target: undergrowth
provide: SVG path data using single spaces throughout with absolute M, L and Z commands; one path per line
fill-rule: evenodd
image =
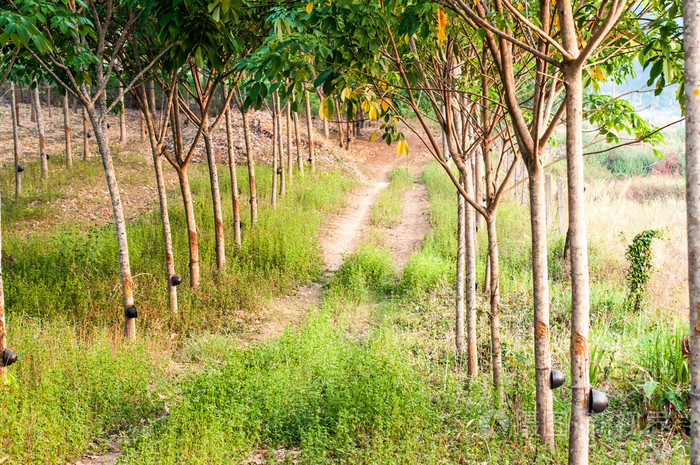
M 370 223 L 375 226 L 388 227 L 395 226 L 401 222 L 402 199 L 404 192 L 412 187 L 414 178 L 408 167 L 402 166 L 398 166 L 392 170 L 389 176 L 389 185 L 378 194 L 376 202 L 370 208 Z

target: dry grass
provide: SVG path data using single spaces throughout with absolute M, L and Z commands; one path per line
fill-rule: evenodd
M 627 246 L 638 233 L 650 229 L 663 229 L 665 239 L 654 243 L 654 271 L 649 285 L 650 307 L 654 311 L 661 310 L 666 314 L 674 314 L 685 319 L 688 304 L 687 283 L 687 248 L 685 200 L 683 194 L 683 179 L 679 177 L 652 176 L 617 180 L 593 180 L 587 184 L 587 206 L 588 228 L 591 247 L 597 247 L 601 252 L 600 275 L 614 274 L 622 278 L 628 264 L 624 256 Z

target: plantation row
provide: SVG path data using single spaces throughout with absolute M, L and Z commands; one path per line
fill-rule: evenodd
M 621 82 L 633 73 L 635 59 L 648 69 L 657 91 L 684 78 L 679 2 L 613 0 L 602 4 L 540 1 L 527 3 L 442 1 L 436 2 L 274 2 L 202 0 L 10 2 L 0 10 L 1 82 L 11 81 L 15 197 L 22 197 L 17 84 L 31 88 L 39 142 L 39 166 L 44 188 L 50 177 L 38 84 L 45 82 L 63 97 L 66 166 L 73 166 L 68 118 L 71 97 L 83 107 L 83 147 L 93 136 L 98 148 L 110 197 L 116 243 L 107 229 L 93 229 L 89 236 L 70 230 L 54 235 L 20 239 L 22 252 L 4 267 L 13 277 L 4 287 L 8 308 L 42 317 L 59 314 L 77 323 L 109 321 L 119 303 L 123 311 L 124 336 L 134 340 L 138 330 L 179 331 L 218 327 L 239 310 L 253 307 L 262 287 L 286 288 L 320 274 L 318 255 L 312 253 L 324 206 L 338 203 L 323 197 L 339 195 L 350 186 L 336 177 L 316 175 L 311 100 L 316 98 L 326 140 L 335 124 L 340 144 L 347 148 L 365 122 L 374 122 L 371 141 L 381 138 L 402 156 L 411 150 L 404 131 L 413 133 L 436 161 L 456 194 L 456 242 L 447 244 L 455 259 L 454 339 L 455 361 L 468 379 L 478 377 L 485 365 L 490 370 L 495 408 L 507 402 L 504 372 L 512 368 L 503 356 L 508 338 L 503 331 L 501 290 L 502 266 L 499 216 L 503 201 L 513 188 L 528 196 L 531 254 L 520 266 L 531 271 L 532 319 L 529 329 L 534 366 L 536 436 L 548 453 L 556 453 L 554 436 L 568 429 L 568 463 L 588 464 L 591 417 L 609 405 L 591 369 L 591 281 L 584 175 L 584 154 L 583 129 L 586 120 L 596 140 L 627 146 L 620 138 L 625 130 L 635 141 L 662 142 L 661 131 L 643 120 L 625 100 L 599 94 L 605 78 Z M 553 277 L 557 266 L 550 265 L 545 150 L 559 127 L 564 128 L 568 225 L 563 248 L 570 277 L 569 374 L 553 367 Z M 128 223 L 108 135 L 108 114 L 120 113 L 120 141 L 125 143 L 125 95 L 137 106 L 152 158 L 159 209 L 151 215 Z M 272 115 L 271 167 L 257 170 L 251 140 L 250 112 L 266 106 Z M 485 249 L 484 283 L 488 291 L 488 347 L 479 347 L 477 257 Z M 700 395 L 694 395 L 700 370 L 691 370 L 691 460 L 700 464 Z M 640 310 L 647 276 L 644 257 L 654 233 L 649 233 L 631 261 L 641 263 L 631 307 Z M 7 337 L 4 303 L 0 306 L 0 377 L 18 359 Z M 568 426 L 555 426 L 554 391 L 564 383 L 571 389 Z M 404 280 L 420 288 L 433 259 L 408 265 Z M 227 181 L 218 172 L 215 131 L 225 129 Z M 244 144 L 234 143 L 233 108 L 241 115 Z M 174 202 L 166 184 L 167 172 L 176 175 L 181 202 Z M 690 333 L 690 364 L 700 363 L 697 334 Z M 116 294 L 105 277 L 119 267 L 121 290 Z M 302 156 L 299 113 L 305 117 L 307 153 Z M 207 173 L 200 173 L 193 161 L 200 154 L 206 162 Z M 138 264 L 153 278 L 148 284 L 133 270 Z M 691 309 L 697 300 L 691 257 Z M 195 199 L 212 195 L 208 214 Z M 283 425 L 270 439 L 294 431 L 294 425 Z M 477 228 L 486 230 L 486 244 L 478 247 Z M 237 169 L 236 154 L 245 155 L 245 170 Z M 687 161 L 685 172 L 690 180 L 697 168 Z M 213 445 L 231 437 L 231 431 L 223 431 Z M 678 100 L 692 108 L 679 85 Z M 250 215 L 240 213 L 243 201 L 248 202 Z M 210 259 L 217 265 L 211 270 L 201 264 Z M 691 311 L 690 326 L 694 329 L 697 315 Z M 206 385 L 194 391 L 207 395 Z

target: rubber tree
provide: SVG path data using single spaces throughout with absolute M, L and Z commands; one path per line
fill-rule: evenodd
M 12 127 L 13 133 L 13 154 L 15 177 L 15 199 L 20 197 L 22 189 L 22 184 L 20 166 L 20 156 L 19 125 L 19 117 L 18 119 L 16 100 L 17 100 L 16 85 L 13 80 L 11 83 L 11 96 L 12 102 L 10 110 L 11 110 Z
M 697 0 L 684 1 L 683 11 L 684 19 L 683 25 L 684 35 L 684 60 L 685 68 L 684 85 L 685 89 L 686 185 L 688 257 L 689 319 L 690 331 L 690 390 L 689 394 L 690 406 L 690 465 L 700 465 L 700 22 L 699 18 L 700 4 Z
M 34 82 L 32 86 L 32 94 L 33 96 L 32 103 L 34 110 L 37 129 L 39 149 L 41 172 L 41 179 L 45 181 L 48 177 L 48 161 L 46 149 L 46 139 L 45 135 L 43 115 L 41 107 L 39 92 L 39 86 L 37 82 Z
M 232 72 L 221 72 L 214 70 L 206 72 L 191 58 L 188 63 L 191 77 L 188 81 L 183 81 L 183 84 L 191 82 L 192 86 L 184 85 L 185 91 L 193 97 L 199 109 L 199 116 L 190 110 L 186 100 L 181 97 L 178 99 L 180 109 L 197 127 L 203 138 L 211 188 L 215 230 L 215 248 L 217 269 L 222 270 L 225 266 L 225 239 L 222 207 L 215 153 L 212 143 L 213 132 L 224 119 L 225 113 L 233 94 L 232 89 L 226 92 L 224 104 L 210 122 L 210 112 L 217 92 L 223 85 L 225 80 L 230 76 Z
M 188 168 L 200 140 L 204 139 L 210 173 L 215 214 L 217 258 L 217 267 L 222 268 L 225 262 L 223 224 L 216 166 L 211 145 L 211 129 L 221 121 L 225 112 L 221 111 L 213 124 L 209 123 L 209 114 L 216 90 L 227 75 L 224 69 L 232 57 L 232 52 L 240 52 L 241 42 L 239 35 L 243 29 L 251 29 L 248 21 L 254 9 L 243 11 L 241 1 L 212 4 L 206 0 L 196 0 L 187 3 L 159 2 L 154 14 L 158 17 L 175 18 L 171 22 L 161 23 L 160 37 L 162 41 L 173 48 L 166 69 L 179 71 L 178 77 L 170 82 L 159 82 L 165 92 L 175 85 L 174 96 L 176 102 L 169 115 L 173 141 L 172 154 L 168 150 L 163 154 L 177 172 L 184 204 L 187 223 L 190 258 L 190 287 L 198 289 L 200 278 L 199 245 L 192 195 L 189 184 Z M 181 113 L 197 124 L 197 131 L 188 148 L 183 145 Z M 198 99 L 199 115 L 195 115 L 187 104 L 187 94 Z M 200 31 L 208 31 L 205 35 Z
M 443 3 L 482 31 L 497 65 L 500 77 L 506 91 L 506 102 L 516 133 L 519 147 L 528 168 L 533 236 L 533 278 L 535 293 L 535 338 L 536 344 L 538 432 L 543 443 L 553 449 L 553 431 L 550 402 L 546 397 L 550 368 L 547 353 L 542 353 L 549 345 L 548 296 L 543 294 L 547 286 L 542 272 L 546 257 L 546 220 L 540 200 L 542 196 L 541 152 L 559 118 L 566 110 L 567 142 L 567 170 L 571 236 L 576 235 L 576 257 L 572 262 L 572 315 L 571 342 L 572 414 L 570 424 L 569 463 L 588 463 L 588 397 L 590 389 L 588 374 L 589 357 L 588 350 L 589 318 L 587 253 L 583 188 L 582 115 L 583 68 L 606 40 L 623 11 L 633 11 L 632 6 L 623 0 L 608 2 L 599 8 L 591 4 L 591 10 L 578 4 L 575 15 L 570 2 L 538 1 L 524 12 L 509 2 L 477 3 L 471 6 L 460 0 Z M 513 75 L 513 47 L 526 52 L 536 62 L 532 112 L 526 119 Z M 563 85 L 566 91 L 563 101 L 550 120 L 551 110 Z M 495 23 L 493 12 L 506 17 L 513 21 Z
M 117 103 L 107 104 L 106 89 L 115 69 L 116 58 L 135 29 L 141 16 L 149 13 L 144 9 L 110 1 L 102 9 L 90 2 L 83 8 L 77 8 L 74 2 L 52 3 L 22 0 L 14 2 L 15 12 L 35 25 L 37 32 L 30 43 L 22 44 L 23 48 L 48 75 L 81 103 L 91 124 L 101 156 L 112 207 L 118 248 L 124 312 L 124 333 L 127 338 L 134 338 L 136 333 L 135 319 L 137 312 L 134 302 L 133 286 L 124 211 L 112 156 L 107 140 L 106 116 Z M 136 75 L 131 78 L 129 87 L 136 85 L 142 76 Z
M 179 314 L 177 286 L 181 281 L 181 277 L 176 274 L 167 193 L 163 169 L 163 161 L 169 122 L 168 116 L 174 104 L 174 86 L 170 88 L 161 116 L 156 113 L 156 98 L 154 80 L 159 72 L 156 68 L 152 67 L 152 71 L 146 74 L 142 83 L 135 87 L 131 88 L 129 92 L 138 106 L 144 125 L 144 131 L 148 134 L 152 157 L 159 203 L 160 216 L 164 242 L 166 281 L 168 295 L 169 309 L 173 315 Z M 119 58 L 120 65 L 117 74 L 121 89 L 125 88 L 128 76 L 137 75 L 158 55 L 163 46 L 160 42 L 154 30 L 148 27 L 144 27 L 139 29 L 130 40 Z M 174 79 L 175 72 L 171 71 L 171 75 L 167 77 L 168 81 Z

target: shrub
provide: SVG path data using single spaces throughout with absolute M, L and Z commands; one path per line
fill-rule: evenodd
M 653 253 L 651 249 L 652 242 L 654 238 L 663 238 L 662 230 L 647 230 L 638 234 L 626 250 L 625 255 L 630 264 L 625 277 L 628 284 L 628 288 L 627 305 L 637 311 L 641 309 L 642 300 L 646 297 L 646 287 L 649 280 L 652 269 L 652 265 Z

